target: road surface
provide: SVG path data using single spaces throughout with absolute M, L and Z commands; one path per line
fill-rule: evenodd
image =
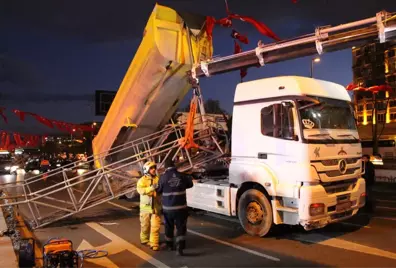
M 35 237 L 42 243 L 53 237 L 64 237 L 72 240 L 76 249 L 103 249 L 108 251 L 109 255 L 105 258 L 85 260 L 84 267 L 266 267 L 317 266 L 396 267 L 396 212 L 396 194 L 390 193 L 377 195 L 379 209 L 372 215 L 360 214 L 347 222 L 331 225 L 323 229 L 307 232 L 298 227 L 292 227 L 284 226 L 276 228 L 269 237 L 263 238 L 252 237 L 244 233 L 238 223 L 220 217 L 216 217 L 199 212 L 191 212 L 188 224 L 188 230 L 186 256 L 176 257 L 174 252 L 163 251 L 154 252 L 139 243 L 139 222 L 137 204 L 126 200 L 116 200 L 84 212 L 73 217 L 34 231 Z M 7 180 L 13 179 L 7 176 Z

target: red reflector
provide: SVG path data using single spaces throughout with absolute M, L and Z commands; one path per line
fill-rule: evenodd
M 315 208 L 324 207 L 324 204 L 322 203 L 313 203 L 315 204 L 311 204 L 311 208 Z
M 361 194 L 361 197 L 367 196 L 366 195 L 365 191 L 364 193 Z

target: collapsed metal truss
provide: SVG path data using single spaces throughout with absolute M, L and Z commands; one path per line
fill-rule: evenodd
M 11 183 L 0 184 L 0 189 L 6 192 L 7 196 L 0 198 L 6 201 L 1 206 L 26 205 L 30 214 L 30 224 L 33 229 L 39 228 L 110 201 L 124 195 L 131 197 L 136 191 L 136 184 L 139 177 L 142 164 L 149 160 L 157 162 L 160 171 L 165 160 L 170 157 L 175 160 L 180 171 L 196 171 L 206 164 L 222 157 L 229 142 L 225 132 L 216 122 L 206 120 L 205 124 L 196 123 L 195 128 L 199 124 L 194 133 L 194 140 L 200 147 L 188 150 L 182 147 L 179 141 L 183 136 L 184 125 L 174 124 L 166 126 L 163 130 L 124 144 L 120 145 L 98 155 L 90 156 L 86 162 L 79 161 L 24 180 Z M 134 154 L 112 163 L 103 164 L 102 168 L 92 170 L 80 175 L 76 172 L 82 164 L 93 166 L 94 162 L 106 163 L 106 158 L 127 150 L 133 150 Z

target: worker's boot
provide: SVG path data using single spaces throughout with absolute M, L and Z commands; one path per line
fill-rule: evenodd
M 184 251 L 185 245 L 185 241 L 180 241 L 177 243 L 176 250 L 176 255 L 179 256 L 183 256 L 184 254 L 183 249 Z
M 174 247 L 173 242 L 167 241 L 166 244 L 166 248 L 169 252 L 170 251 L 174 250 Z
M 176 255 L 179 256 L 183 256 L 184 254 L 183 249 L 182 248 L 178 246 L 176 251 Z
M 150 245 L 149 241 L 141 241 L 141 245 L 145 246 L 150 247 Z
M 150 247 L 153 251 L 159 251 L 160 247 L 159 249 L 159 245 L 155 245 Z

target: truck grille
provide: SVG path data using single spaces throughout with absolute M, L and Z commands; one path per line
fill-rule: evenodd
M 318 162 L 320 162 L 325 166 L 337 166 L 340 159 L 329 159 L 327 160 L 322 160 Z M 344 160 L 347 162 L 345 163 L 350 164 L 354 164 L 358 162 L 360 158 L 348 158 Z
M 335 177 L 345 175 L 349 175 L 354 174 L 356 170 L 360 170 L 360 168 L 358 167 L 356 168 L 351 168 L 347 169 L 345 173 L 343 174 L 338 170 L 333 170 L 329 171 L 319 172 L 318 173 L 326 174 L 329 177 Z
M 357 181 L 357 179 L 348 179 L 350 180 L 335 181 L 337 182 L 322 183 L 322 185 L 327 193 L 328 194 L 333 194 L 342 192 L 351 191 L 355 188 Z

